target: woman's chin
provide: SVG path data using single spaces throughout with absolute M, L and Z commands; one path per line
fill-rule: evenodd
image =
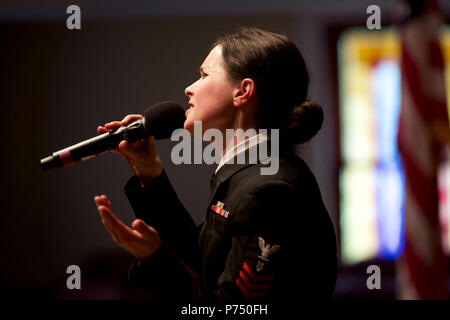
M 194 127 L 193 122 L 188 119 L 186 119 L 185 123 L 184 121 L 184 126 L 183 126 L 185 130 L 187 130 L 192 136 L 194 132 Z

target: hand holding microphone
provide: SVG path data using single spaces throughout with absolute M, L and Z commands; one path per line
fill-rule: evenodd
M 143 185 L 147 184 L 161 173 L 162 168 L 160 159 L 156 149 L 154 138 L 159 139 L 168 138 L 176 128 L 182 128 L 185 120 L 184 110 L 181 106 L 173 102 L 162 102 L 152 106 L 144 112 L 144 116 L 135 114 L 126 116 L 122 121 L 114 121 L 98 127 L 97 130 L 101 135 L 53 153 L 52 155 L 41 160 L 41 168 L 45 170 L 56 167 L 66 167 L 81 161 L 89 159 L 105 152 L 110 151 L 121 154 L 125 159 L 133 172 L 140 180 Z
M 119 143 L 118 147 L 108 151 L 120 154 L 126 161 L 133 173 L 140 181 L 142 185 L 146 185 L 159 176 L 162 170 L 162 166 L 160 158 L 156 148 L 154 136 L 148 136 L 134 142 L 128 142 L 127 140 L 123 140 Z M 135 121 L 143 118 L 143 116 L 138 114 L 131 114 L 133 115 L 128 115 L 121 121 L 115 121 L 107 123 L 103 126 L 99 126 L 96 131 L 102 134 L 114 131 L 121 127 L 127 126 Z

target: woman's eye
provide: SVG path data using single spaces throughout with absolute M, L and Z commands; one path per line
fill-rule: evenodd
M 209 75 L 205 73 L 201 73 L 200 76 L 201 74 L 201 78 L 204 78 Z

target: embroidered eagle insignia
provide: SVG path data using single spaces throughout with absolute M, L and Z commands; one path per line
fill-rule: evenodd
M 280 245 L 276 244 L 272 246 L 266 242 L 263 238 L 259 237 L 258 236 L 259 246 L 261 250 L 261 254 L 257 257 L 262 260 L 257 262 L 256 270 L 257 272 L 261 272 L 264 266 L 265 262 L 269 262 L 269 256 L 279 250 L 280 246 Z

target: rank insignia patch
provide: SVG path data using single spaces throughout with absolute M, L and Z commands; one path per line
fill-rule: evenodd
M 249 265 L 245 262 L 236 280 L 236 285 L 244 295 L 247 298 L 254 298 L 263 297 L 267 295 L 268 291 L 271 286 L 274 279 L 274 275 L 264 275 L 266 276 L 257 275 L 252 271 Z
M 218 200 L 216 204 L 211 206 L 211 210 L 212 210 L 216 213 L 226 218 L 228 218 L 230 214 L 230 212 L 223 209 L 224 203 Z

